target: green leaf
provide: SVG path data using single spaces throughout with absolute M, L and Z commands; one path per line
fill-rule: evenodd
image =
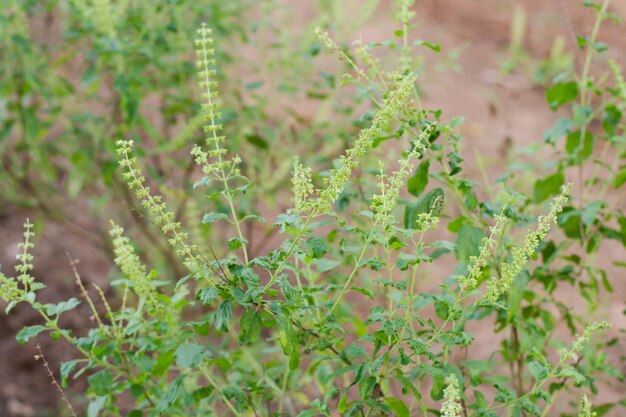
M 349 407 L 350 403 L 346 394 L 343 394 L 340 398 L 340 400 L 337 406 L 337 411 L 341 414 L 345 413 Z
M 618 215 L 617 219 L 618 223 L 620 226 L 620 234 L 621 240 L 624 246 L 626 246 L 626 216 L 620 215 Z
M 260 88 L 264 85 L 264 81 L 260 80 L 256 80 L 258 81 L 253 81 L 246 84 L 245 87 L 246 90 L 254 90 Z
M 556 194 L 560 192 L 561 187 L 564 182 L 564 174 L 560 171 L 556 173 L 543 179 L 539 179 L 535 182 L 533 192 L 533 198 L 536 203 L 540 203 L 546 200 L 551 196 Z
M 620 188 L 625 182 L 626 184 L 626 169 L 625 169 L 615 176 L 613 183 L 613 187 L 617 189 L 618 188 Z
M 446 251 L 447 252 L 455 252 L 456 250 L 456 246 L 454 243 L 447 241 L 436 241 L 429 245 L 434 248 L 438 248 Z
M 565 148 L 567 153 L 578 157 L 584 160 L 588 158 L 592 154 L 594 145 L 594 136 L 588 131 L 585 132 L 582 149 L 580 145 L 581 133 L 580 131 L 573 131 L 567 135 Z
M 602 201 L 595 200 L 588 204 L 583 210 L 581 217 L 584 225 L 589 225 L 593 223 L 596 219 L 597 215 L 599 211 L 603 205 Z
M 447 320 L 449 318 L 451 305 L 450 300 L 447 299 L 441 296 L 435 296 L 434 302 L 435 312 L 438 317 L 443 320 Z
M 137 398 L 144 394 L 145 390 L 144 386 L 140 384 L 132 384 L 129 389 L 130 392 L 132 397 L 136 399 Z
M 97 396 L 104 396 L 108 395 L 111 391 L 113 379 L 109 371 L 105 369 L 88 377 L 87 379 L 91 388 Z
M 574 381 L 575 385 L 579 386 L 583 383 L 585 382 L 586 378 L 572 367 L 566 367 L 562 369 L 561 369 L 558 375 L 560 377 L 565 377 L 574 379 Z
M 306 410 L 301 412 L 296 416 L 299 417 L 312 417 L 323 414 L 315 410 Z
M 541 414 L 541 409 L 534 403 L 527 398 L 521 402 L 521 408 L 531 415 L 536 416 L 540 416 Z
M 44 305 L 46 312 L 49 316 L 59 316 L 64 312 L 69 311 L 73 309 L 80 304 L 80 301 L 75 298 L 70 298 L 70 299 L 57 304 L 48 304 Z
M 442 47 L 438 44 L 433 43 L 421 40 L 415 40 L 413 44 L 416 46 L 424 46 L 436 52 L 440 52 Z
M 541 363 L 536 361 L 531 361 L 533 362 L 528 363 L 527 367 L 531 375 L 538 381 L 542 380 L 546 378 L 548 374 L 548 370 L 545 365 Z
M 556 84 L 550 88 L 546 91 L 546 99 L 551 108 L 554 110 L 558 109 L 562 105 L 575 100 L 578 95 L 578 87 L 577 83 L 573 81 L 567 82 L 560 82 Z
M 249 143 L 258 148 L 263 150 L 267 150 L 269 147 L 268 143 L 264 138 L 259 135 L 255 134 L 249 134 L 251 135 L 246 135 L 246 139 Z
M 214 324 L 216 329 L 223 331 L 228 331 L 228 327 L 232 316 L 232 304 L 230 300 L 224 300 L 220 305 L 217 312 L 216 312 Z
M 558 223 L 559 227 L 563 230 L 567 237 L 574 238 L 580 238 L 580 234 L 581 228 L 580 224 L 581 220 L 581 216 L 579 211 L 571 207 L 567 207 L 563 209 L 563 211 L 558 218 Z
M 395 398 L 390 397 L 386 397 L 384 401 L 385 401 L 394 412 L 396 417 L 409 417 L 410 413 L 408 408 L 403 401 Z
M 340 262 L 334 260 L 324 259 L 319 259 L 316 263 L 317 270 L 319 273 L 323 273 L 331 270 L 338 266 Z
M 300 363 L 300 350 L 296 347 L 298 346 L 293 346 L 293 349 L 290 355 L 289 362 L 289 367 L 291 371 L 295 371 L 298 367 Z
M 216 298 L 218 294 L 217 289 L 215 286 L 211 286 L 213 287 L 199 289 L 196 293 L 196 299 L 202 302 L 202 304 L 206 305 L 210 305 Z
M 505 403 L 509 402 L 516 398 L 515 393 L 511 389 L 506 386 L 499 383 L 495 383 L 494 386 L 497 390 L 497 392 L 494 398 L 496 402 Z
M 524 295 L 525 290 L 528 283 L 529 277 L 527 272 L 523 270 L 515 279 L 509 292 L 508 306 L 507 317 L 507 321 L 511 321 L 519 311 Z
M 467 225 L 463 225 L 459 230 L 456 241 L 456 256 L 458 261 L 464 263 L 468 263 L 470 256 L 476 256 L 479 254 L 483 239 L 485 236 L 482 229 L 474 226 Z
M 548 143 L 555 144 L 557 140 L 569 133 L 574 127 L 574 124 L 572 120 L 568 118 L 559 118 L 555 123 L 553 127 L 545 131 L 543 138 Z
M 29 326 L 23 328 L 17 333 L 16 338 L 19 344 L 25 344 L 29 340 L 37 335 L 46 329 L 46 327 L 41 325 L 35 325 Z
M 204 350 L 203 346 L 193 343 L 187 343 L 181 345 L 176 349 L 175 356 L 177 365 L 186 368 L 193 368 L 199 364 L 202 358 Z
M 415 203 L 413 204 L 408 204 L 405 209 L 404 218 L 404 224 L 406 229 L 415 229 L 418 216 L 422 213 L 429 213 L 433 210 L 433 215 L 439 215 L 436 211 L 438 207 L 434 207 L 436 202 L 443 201 L 444 197 L 444 192 L 442 188 L 437 187 L 426 194 Z
M 224 213 L 212 212 L 204 214 L 204 215 L 202 219 L 202 223 L 206 224 L 215 222 L 219 220 L 223 220 L 228 219 L 228 215 Z
M 80 360 L 78 359 L 74 359 L 76 360 L 71 360 L 66 362 L 62 362 L 60 366 L 60 371 L 61 383 L 62 387 L 66 387 L 67 385 L 67 380 L 72 371 L 75 369 L 78 364 Z
M 327 384 L 334 379 L 339 376 L 345 373 L 353 370 L 360 366 L 359 364 L 351 364 L 338 369 L 329 374 L 324 378 L 322 380 L 323 384 Z
M 254 310 L 248 310 L 243 313 L 240 322 L 240 330 L 239 341 L 242 343 L 253 343 L 259 339 L 261 333 L 262 321 L 260 315 Z
M 175 356 L 174 352 L 170 350 L 163 353 L 157 358 L 156 362 L 151 371 L 153 376 L 162 376 L 169 368 L 173 364 L 175 360 Z
M 98 415 L 102 409 L 106 401 L 107 397 L 108 396 L 99 396 L 94 400 L 90 402 L 88 408 L 87 413 L 87 417 L 98 417 Z
M 359 381 L 358 388 L 359 394 L 362 399 L 368 399 L 372 395 L 374 388 L 376 384 L 376 377 L 370 375 L 366 377 Z
M 409 179 L 407 183 L 407 187 L 410 194 L 417 197 L 423 192 L 426 187 L 428 183 L 428 173 L 430 164 L 430 160 L 426 159 L 419 165 L 416 171 L 414 176 Z
M 231 250 L 237 250 L 248 243 L 247 240 L 238 238 L 232 238 L 227 241 L 227 247 Z
M 315 259 L 319 259 L 323 257 L 328 251 L 328 247 L 324 239 L 317 237 L 312 237 L 306 241 L 306 250 L 307 256 Z

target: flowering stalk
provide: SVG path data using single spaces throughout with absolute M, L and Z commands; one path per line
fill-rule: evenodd
M 294 198 L 294 203 L 296 212 L 301 213 L 310 209 L 311 205 L 310 198 L 314 191 L 314 188 L 312 182 L 312 170 L 310 167 L 306 167 L 296 159 L 294 167 L 294 173 L 292 179 Z
M 381 230 L 387 230 L 395 221 L 392 211 L 396 207 L 400 192 L 410 174 L 413 167 L 413 161 L 419 158 L 425 148 L 424 143 L 436 127 L 437 123 L 433 123 L 421 132 L 410 153 L 403 159 L 398 161 L 401 167 L 390 176 L 386 177 L 381 166 L 381 171 L 379 176 L 380 182 L 378 187 L 381 193 L 373 196 L 371 208 L 374 214 L 374 221 Z
M 408 43 L 408 37 L 409 27 L 413 18 L 417 14 L 409 9 L 414 5 L 415 0 L 396 0 L 398 10 L 396 19 L 402 24 L 402 33 L 403 43 L 399 63 L 401 71 L 405 71 L 410 70 L 411 64 L 411 48 Z
M 309 211 L 303 225 L 298 234 L 293 240 L 284 258 L 272 275 L 264 288 L 266 290 L 273 285 L 293 251 L 306 231 L 308 225 L 313 218 L 320 214 L 325 213 L 336 200 L 348 182 L 354 169 L 358 167 L 366 153 L 372 148 L 373 140 L 382 134 L 389 125 L 397 112 L 408 103 L 415 79 L 415 75 L 408 75 L 400 81 L 399 86 L 389 94 L 388 98 L 384 100 L 384 106 L 377 111 L 370 127 L 361 131 L 357 140 L 352 148 L 347 150 L 345 154 L 340 157 L 339 168 L 330 170 L 330 177 L 324 179 L 325 188 L 316 191 L 318 198 L 314 200 L 295 201 L 301 207 L 307 207 Z M 305 167 L 297 168 L 301 173 L 296 175 L 301 179 L 295 180 L 298 184 L 300 197 L 304 195 L 302 190 L 306 190 L 307 195 L 311 195 L 308 178 L 303 182 Z M 349 285 L 350 280 L 345 285 Z
M 473 289 L 478 285 L 478 280 L 483 270 L 486 266 L 489 258 L 496 243 L 495 236 L 501 232 L 507 222 L 507 218 L 503 216 L 504 208 L 503 208 L 500 214 L 495 217 L 496 221 L 494 225 L 490 227 L 490 234 L 488 238 L 483 239 L 479 254 L 478 256 L 470 256 L 467 274 L 459 278 L 459 286 L 462 294 L 465 294 L 465 292 Z
M 229 160 L 224 157 L 228 150 L 222 145 L 226 137 L 220 134 L 224 126 L 217 120 L 222 117 L 218 98 L 217 83 L 214 79 L 216 75 L 214 54 L 212 32 L 203 22 L 201 28 L 197 30 L 198 37 L 195 41 L 198 67 L 199 87 L 203 90 L 202 97 L 206 100 L 201 106 L 209 123 L 204 126 L 204 131 L 207 135 L 206 144 L 209 150 L 205 151 L 199 146 L 194 146 L 191 152 L 197 164 L 202 166 L 202 172 L 222 182 L 224 190 L 223 194 L 229 205 L 231 217 L 230 223 L 234 224 L 242 249 L 245 263 L 248 264 L 247 241 L 243 235 L 241 228 L 242 221 L 237 214 L 233 201 L 235 190 L 231 188 L 229 181 L 235 178 L 242 178 L 238 166 L 242 159 L 237 155 Z
M 537 229 L 527 234 L 523 246 L 512 249 L 512 261 L 502 265 L 501 279 L 492 278 L 488 283 L 484 299 L 490 302 L 496 302 L 499 297 L 509 289 L 515 279 L 523 269 L 531 256 L 535 253 L 538 246 L 544 240 L 551 228 L 551 225 L 556 223 L 558 214 L 563 210 L 563 206 L 567 202 L 570 191 L 570 185 L 564 186 L 560 195 L 553 200 L 550 212 L 546 215 L 539 216 Z
M 339 161 L 340 167 L 336 169 L 331 169 L 329 178 L 325 178 L 325 188 L 318 192 L 319 197 L 313 207 L 316 212 L 323 213 L 327 211 L 330 205 L 334 203 L 347 183 L 354 169 L 356 169 L 367 152 L 371 149 L 374 139 L 380 136 L 389 125 L 397 112 L 399 112 L 409 100 L 416 77 L 413 75 L 408 75 L 401 80 L 397 88 L 389 94 L 389 97 L 384 100 L 384 104 L 382 108 L 378 110 L 370 127 L 361 131 L 359 137 L 352 148 L 346 151 L 345 155 L 341 156 Z
M 33 226 L 28 219 L 24 225 L 24 231 L 23 233 L 24 241 L 18 244 L 18 248 L 22 251 L 17 255 L 17 259 L 21 262 L 15 267 L 16 272 L 18 272 L 18 276 L 16 278 L 23 286 L 25 291 L 28 292 L 30 287 L 34 281 L 34 279 L 30 274 L 33 268 L 32 262 L 33 258 L 32 254 L 29 252 L 34 246 L 31 240 L 34 235 L 32 231 Z
M 113 244 L 115 256 L 115 263 L 129 280 L 140 301 L 140 306 L 137 310 L 141 310 L 141 306 L 145 303 L 149 314 L 156 314 L 160 309 L 161 305 L 158 301 L 158 294 L 155 286 L 145 267 L 141 262 L 132 245 L 127 237 L 123 235 L 124 230 L 119 226 L 112 222 L 112 228 L 110 232 L 113 239 Z
M 460 403 L 460 392 L 456 375 L 452 374 L 447 378 L 447 386 L 444 391 L 444 401 L 442 405 L 441 412 L 441 417 L 460 417 L 461 415 L 462 407 Z
M 581 399 L 579 410 L 578 417 L 596 417 L 597 413 L 592 411 L 592 405 L 585 394 Z
M 188 242 L 188 234 L 182 230 L 181 223 L 175 221 L 175 214 L 167 208 L 167 204 L 163 202 L 161 196 L 152 194 L 150 187 L 145 185 L 145 179 L 137 165 L 137 158 L 131 156 L 134 142 L 121 140 L 117 142 L 117 152 L 120 157 L 119 165 L 125 170 L 123 176 L 129 188 L 141 202 L 142 207 L 146 209 L 151 219 L 161 230 L 168 237 L 168 241 L 171 246 L 175 248 L 177 254 L 183 258 L 185 266 L 193 273 L 199 273 L 201 270 L 201 261 L 196 252 L 195 245 Z
M 33 268 L 33 257 L 29 250 L 33 248 L 32 238 L 35 234 L 31 231 L 33 226 L 27 218 L 23 226 L 24 230 L 23 234 L 24 240 L 17 247 L 22 250 L 16 257 L 20 262 L 15 266 L 15 270 L 18 274 L 16 278 L 6 276 L 0 271 L 0 298 L 6 301 L 9 305 L 8 309 L 14 304 L 24 300 L 30 292 L 39 288 L 34 288 L 35 281 L 30 272 Z
M 569 359 L 576 361 L 578 359 L 578 355 L 582 350 L 591 340 L 593 335 L 598 332 L 612 327 L 610 323 L 604 322 L 595 322 L 587 326 L 571 346 L 569 350 L 567 349 L 560 349 L 559 354 L 561 362 L 563 362 Z

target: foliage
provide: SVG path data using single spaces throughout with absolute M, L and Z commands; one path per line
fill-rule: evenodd
M 179 62 L 171 67 L 158 50 L 142 61 L 140 45 L 164 47 L 133 20 L 134 8 L 147 12 L 154 9 L 137 2 L 68 2 L 71 13 L 78 13 L 77 30 L 94 37 L 96 63 L 112 75 L 120 99 L 110 129 L 100 131 L 127 139 L 101 139 L 109 157 L 115 152 L 121 169 L 92 180 L 116 177 L 136 199 L 144 218 L 158 228 L 162 243 L 186 271 L 178 276 L 166 267 L 150 270 L 121 226 L 111 224 L 111 246 L 118 269 L 119 304 L 92 298 L 77 279 L 96 326 L 78 335 L 62 326 L 61 316 L 81 303 L 75 298 L 45 305 L 37 299 L 43 285 L 32 277 L 32 225 L 27 220 L 15 278 L 0 274 L 0 294 L 9 313 L 19 303 L 27 304 L 43 318 L 41 324 L 23 328 L 16 337 L 23 344 L 44 331 L 74 346 L 79 357 L 60 366 L 61 383 L 87 374 L 87 416 L 386 416 L 547 416 L 561 394 L 580 399 L 579 416 L 601 415 L 582 392 L 596 394 L 601 383 L 620 383 L 625 378 L 600 348 L 610 323 L 589 320 L 598 309 L 604 291 L 611 292 L 611 279 L 594 257 L 608 238 L 626 247 L 626 218 L 617 203 L 606 198 L 610 190 L 624 185 L 626 83 L 617 62 L 610 62 L 610 76 L 592 76 L 591 61 L 600 51 L 596 37 L 602 20 L 608 19 L 607 4 L 593 5 L 598 23 L 581 45 L 587 55 L 581 75 L 560 74 L 545 95 L 552 109 L 568 108 L 568 115 L 547 132 L 544 146 L 555 151 L 549 164 L 517 173 L 518 163 L 494 184 L 481 184 L 464 177 L 458 117 L 446 123 L 439 111 L 422 109 L 414 47 L 440 48 L 427 42 L 409 39 L 414 17 L 411 1 L 397 1 L 395 41 L 358 46 L 354 55 L 321 26 L 315 30 L 320 42 L 349 69 L 340 82 L 357 93 L 327 132 L 344 132 L 338 138 L 354 137 L 343 152 L 302 153 L 296 161 L 287 157 L 293 150 L 275 150 L 293 172 L 293 205 L 274 219 L 270 227 L 283 241 L 255 253 L 243 224 L 265 230 L 260 210 L 270 192 L 282 200 L 288 180 L 267 186 L 257 159 L 236 139 L 243 136 L 256 153 L 290 146 L 257 134 L 238 135 L 272 120 L 230 113 L 217 67 L 229 60 L 218 44 L 229 32 L 201 25 L 196 34 L 196 71 L 202 102 L 191 126 L 202 128 L 205 141 L 192 141 L 191 158 L 174 166 L 196 172 L 185 163 L 198 165 L 195 200 L 198 207 L 214 206 L 187 226 L 141 167 L 151 148 L 135 138 L 131 127 L 143 119 L 136 95 L 124 96 L 126 89 L 141 89 L 153 71 L 184 85 L 193 67 Z M 473 357 L 477 327 L 492 328 L 489 356 Z M 585 299 L 587 311 L 582 313 L 560 299 L 559 291 L 572 287 Z M 34 177 L 25 166 L 7 173 L 50 188 L 47 179 Z M 344 122 L 364 102 L 373 108 L 358 119 L 357 133 Z M 169 155 L 179 144 L 148 129 L 158 137 L 156 152 Z M 384 45 L 397 54 L 397 62 L 379 60 L 373 52 Z M 24 94 L 13 104 L 15 113 L 47 114 L 25 106 Z M 44 136 L 29 136 L 27 122 L 20 137 L 30 150 Z M 200 221 L 228 237 L 203 239 Z M 127 26 L 134 28 L 123 36 L 135 38 L 120 50 L 116 41 Z M 144 63 L 129 72 L 127 53 Z M 596 146 L 614 161 L 592 158 Z M 192 94 L 182 88 L 178 99 L 190 102 Z M 603 406 L 606 411 L 624 406 L 624 400 Z M 559 341 L 556 333 L 565 325 L 569 334 Z M 389 160 L 380 150 L 401 154 Z M 573 185 L 565 181 L 573 172 L 578 178 Z M 24 9 L 13 4 L 13 19 Z M 340 95 L 334 80 L 331 98 Z M 304 140 L 313 130 L 303 129 Z

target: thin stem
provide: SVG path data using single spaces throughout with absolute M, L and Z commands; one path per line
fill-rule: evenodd
M 367 248 L 372 239 L 372 234 L 373 230 L 371 230 L 367 237 L 365 241 L 362 249 L 358 258 L 356 259 L 355 264 L 349 276 L 336 299 L 335 300 L 331 308 L 327 314 L 323 322 L 324 323 L 329 319 L 332 314 L 343 297 L 360 267 L 361 262 L 363 258 Z

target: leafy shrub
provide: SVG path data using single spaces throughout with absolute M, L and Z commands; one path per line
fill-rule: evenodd
M 605 322 L 592 322 L 559 299 L 557 292 L 571 283 L 594 311 L 600 302 L 601 285 L 611 292 L 610 279 L 594 259 L 602 241 L 610 238 L 626 246 L 626 219 L 619 206 L 604 199 L 611 187 L 618 189 L 624 184 L 624 119 L 626 84 L 617 63 L 611 62 L 612 77 L 590 77 L 591 59 L 605 48 L 595 40 L 600 23 L 608 17 L 607 4 L 595 6 L 598 22 L 591 36 L 580 41 L 588 55 L 581 75 L 561 74 L 545 95 L 552 109 L 570 105 L 571 113 L 546 134 L 546 145 L 556 150 L 550 175 L 533 179 L 533 190 L 515 191 L 511 173 L 486 186 L 498 193 L 483 199 L 477 183 L 462 176 L 460 118 L 445 124 L 439 112 L 422 108 L 410 45 L 438 47 L 423 41 L 410 42 L 411 1 L 397 1 L 398 43 L 385 43 L 399 53 L 397 70 L 388 70 L 371 52 L 376 45 L 358 45 L 355 54 L 340 46 L 320 27 L 316 32 L 321 42 L 351 69 L 342 82 L 358 87 L 376 107 L 359 121 L 362 128 L 347 150 L 332 161 L 332 169 L 314 171 L 305 153 L 293 163 L 293 208 L 272 221 L 284 241 L 261 255 L 251 253 L 243 224 L 265 222 L 251 203 L 269 190 L 254 188 L 242 156 L 233 152 L 225 127 L 225 111 L 218 93 L 216 47 L 211 30 L 203 24 L 195 41 L 204 140 L 190 151 L 202 175 L 195 183 L 217 207 L 202 217 L 203 223 L 222 224 L 232 236 L 219 246 L 195 240 L 163 198 L 148 185 L 133 139 L 115 142 L 122 179 L 138 202 L 145 217 L 155 224 L 187 270 L 172 286 L 169 274 L 147 268 L 121 226 L 112 223 L 110 234 L 120 278 L 111 283 L 121 290 L 118 307 L 103 298 L 94 301 L 77 279 L 97 326 L 78 336 L 60 325 L 60 316 L 80 304 L 74 298 L 55 304 L 41 304 L 36 293 L 44 287 L 32 277 L 32 224 L 27 221 L 15 278 L 0 274 L 0 296 L 8 303 L 7 312 L 19 303 L 27 303 L 42 316 L 42 324 L 23 328 L 16 337 L 23 343 L 44 331 L 75 346 L 81 357 L 61 365 L 61 382 L 88 374 L 87 415 L 170 416 L 186 415 L 409 416 L 547 416 L 561 394 L 580 398 L 579 416 L 595 415 L 584 391 L 597 392 L 597 381 L 616 383 L 624 377 L 596 347 L 603 344 L 600 332 L 611 326 Z M 493 327 L 488 357 L 474 357 L 475 328 Z M 596 143 L 604 142 L 603 152 L 615 155 L 611 165 L 591 158 Z M 385 146 L 401 154 L 397 163 L 386 161 L 380 150 Z M 417 291 L 431 275 L 438 278 L 432 291 Z M 558 341 L 555 334 L 562 322 L 572 335 Z M 104 21 L 93 27 L 110 35 L 115 28 Z M 579 176 L 575 186 L 565 182 L 571 170 Z M 599 413 L 625 404 L 606 403 Z M 100 314 L 95 305 L 103 303 L 107 314 Z

